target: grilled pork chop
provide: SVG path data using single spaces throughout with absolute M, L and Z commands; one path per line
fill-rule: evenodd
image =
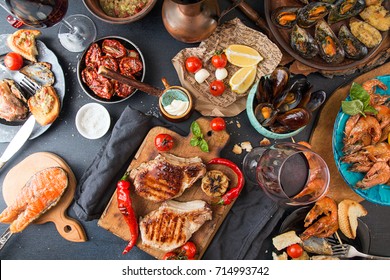
M 139 225 L 143 244 L 150 247 L 165 251 L 170 251 L 183 245 L 191 238 L 192 234 L 198 230 L 206 221 L 212 219 L 212 212 L 207 203 L 201 200 L 197 200 L 186 202 L 180 202 L 171 200 L 169 201 L 163 202 L 159 209 L 151 212 L 141 219 Z
M 130 172 L 130 177 L 133 181 L 133 184 L 138 195 L 146 199 L 157 202 L 161 202 L 180 196 L 185 190 L 193 185 L 196 180 L 203 176 L 206 172 L 206 168 L 200 157 L 186 158 L 179 157 L 166 153 L 164 155 L 160 154 L 154 159 L 141 164 L 138 168 L 134 169 Z

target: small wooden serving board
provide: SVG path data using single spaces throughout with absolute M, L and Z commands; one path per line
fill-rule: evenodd
M 227 131 L 211 132 L 209 119 L 200 117 L 197 121 L 201 128 L 203 134 L 209 145 L 209 153 L 202 152 L 199 147 L 191 147 L 190 140 L 193 136 L 191 132 L 186 138 L 164 127 L 155 127 L 149 131 L 128 169 L 131 170 L 137 167 L 142 163 L 155 158 L 159 154 L 154 145 L 155 136 L 161 133 L 168 133 L 175 139 L 175 146 L 168 152 L 177 156 L 189 158 L 190 157 L 200 156 L 205 164 L 213 158 L 218 157 L 221 150 L 227 143 L 230 137 Z M 184 192 L 182 196 L 174 199 L 178 201 L 189 201 L 199 199 L 203 200 L 210 204 L 212 211 L 212 220 L 208 221 L 196 232 L 192 236 L 190 240 L 196 244 L 198 253 L 196 257 L 200 259 L 204 253 L 216 232 L 234 203 L 225 206 L 219 205 L 211 205 L 214 200 L 210 197 L 206 196 L 200 187 L 201 180 L 198 180 L 195 184 Z M 129 240 L 130 236 L 129 229 L 122 215 L 119 211 L 115 192 L 98 222 L 98 225 L 102 227 L 125 240 Z M 138 219 L 144 216 L 150 212 L 157 209 L 161 204 L 146 200 L 135 193 L 132 187 L 131 194 L 133 206 Z M 229 168 L 221 165 L 207 165 L 207 170 L 216 169 L 223 171 L 229 177 L 230 181 L 229 187 L 234 187 L 237 183 L 237 178 L 233 171 Z M 142 244 L 141 235 L 136 243 L 139 248 L 158 259 L 162 258 L 165 252 L 147 247 Z
M 73 200 L 76 187 L 76 179 L 74 173 L 65 161 L 57 155 L 46 152 L 39 152 L 29 156 L 12 168 L 7 174 L 3 183 L 3 193 L 4 199 L 7 205 L 10 205 L 14 200 L 23 187 L 34 174 L 46 168 L 59 166 L 67 172 L 68 176 L 68 186 L 58 203 L 52 208 L 42 215 L 42 216 L 34 222 L 40 224 L 51 222 L 55 224 L 57 230 L 63 238 L 73 242 L 83 242 L 87 240 L 87 238 L 83 228 L 78 221 L 70 217 L 66 213 L 67 209 Z

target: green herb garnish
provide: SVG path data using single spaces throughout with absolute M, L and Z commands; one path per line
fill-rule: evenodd
M 351 115 L 355 115 L 359 113 L 365 116 L 366 113 L 376 114 L 377 110 L 370 105 L 370 96 L 368 92 L 360 85 L 354 82 L 353 81 L 350 91 L 349 95 L 351 100 L 347 101 L 342 101 L 342 107 L 341 105 L 342 111 L 346 114 Z
M 190 145 L 193 146 L 199 146 L 200 149 L 204 152 L 209 152 L 209 149 L 207 141 L 204 138 L 203 134 L 199 125 L 195 120 L 191 125 L 191 129 L 193 136 L 190 141 Z

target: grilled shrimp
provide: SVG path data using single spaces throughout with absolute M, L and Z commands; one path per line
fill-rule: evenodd
M 358 120 L 356 124 L 351 130 L 348 136 L 349 137 L 345 139 L 345 145 L 350 145 L 354 144 L 359 140 L 363 138 L 367 132 L 372 138 L 372 143 L 376 143 L 379 141 L 382 132 L 378 121 L 375 117 L 369 116 L 365 116 L 367 117 L 362 117 Z
M 366 174 L 364 178 L 361 181 L 357 182 L 356 187 L 359 188 L 364 189 L 368 189 L 374 186 L 379 184 L 383 184 L 387 183 L 390 179 L 390 168 L 387 162 L 376 162 Z
M 306 240 L 312 236 L 323 238 L 331 235 L 338 230 L 338 213 L 336 201 L 326 196 L 321 199 L 317 201 L 313 207 L 308 213 L 305 218 L 304 223 L 304 227 L 308 227 L 300 236 L 301 240 Z
M 363 83 L 362 86 L 370 95 L 375 93 L 376 88 L 377 86 L 384 90 L 387 90 L 387 86 L 384 83 L 377 79 L 372 79 Z
M 378 120 L 380 124 L 381 129 L 382 129 L 388 125 L 390 124 L 390 109 L 388 106 L 384 105 L 375 105 L 374 108 L 379 112 L 375 115 Z

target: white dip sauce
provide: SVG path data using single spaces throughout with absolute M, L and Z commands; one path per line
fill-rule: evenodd
M 79 111 L 76 117 L 76 125 L 80 133 L 85 137 L 91 139 L 97 139 L 101 137 L 106 133 L 109 128 L 110 124 L 110 119 L 109 115 L 107 111 L 102 105 L 90 103 L 82 107 Z
M 179 116 L 185 113 L 185 112 L 188 108 L 189 104 L 189 101 L 185 101 L 179 100 L 174 99 L 169 105 L 165 106 L 164 107 L 165 111 L 169 114 L 173 116 Z

